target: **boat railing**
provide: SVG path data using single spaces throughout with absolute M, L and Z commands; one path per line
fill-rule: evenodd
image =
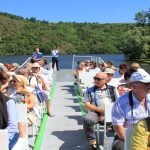
M 87 60 L 94 61 L 97 63 L 101 62 L 105 63 L 103 59 L 100 57 L 92 56 L 78 55 L 73 55 L 72 64 L 72 70 L 73 68 L 74 70 L 77 65 L 78 60 L 79 61 L 83 61 Z
M 22 68 L 24 65 L 31 62 L 32 57 L 28 57 L 23 63 L 20 67 Z M 49 64 L 51 61 L 52 56 L 44 56 L 44 58 L 46 58 Z

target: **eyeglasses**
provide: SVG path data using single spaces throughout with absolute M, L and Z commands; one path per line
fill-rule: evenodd
M 101 78 L 95 77 L 92 79 L 99 81 L 104 80 L 106 78 Z

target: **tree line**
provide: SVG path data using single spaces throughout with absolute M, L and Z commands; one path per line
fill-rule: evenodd
M 84 23 L 69 22 L 65 22 L 51 23 L 47 21 L 43 20 L 38 20 L 33 17 L 29 18 L 25 18 L 10 14 L 6 13 L 0 13 L 0 55 L 31 55 L 36 47 L 40 48 L 44 54 L 50 54 L 50 50 L 53 48 L 61 49 L 61 54 L 114 54 L 121 53 L 125 54 L 126 58 L 131 60 L 136 59 L 140 59 L 143 57 L 148 58 L 150 55 L 150 16 L 150 11 L 146 12 L 142 11 L 135 14 L 136 23 L 113 23 L 105 24 L 84 22 Z

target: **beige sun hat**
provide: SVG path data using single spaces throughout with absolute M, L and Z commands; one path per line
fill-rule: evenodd
M 104 72 L 110 74 L 114 74 L 114 69 L 110 68 L 106 68 Z
M 28 85 L 28 80 L 25 76 L 21 75 L 14 75 L 15 78 L 23 85 Z

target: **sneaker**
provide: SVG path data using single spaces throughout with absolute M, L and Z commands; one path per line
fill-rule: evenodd
M 48 113 L 47 114 L 49 117 L 53 117 L 54 115 L 55 114 Z
M 96 144 L 92 144 L 91 146 L 90 144 L 90 150 L 97 150 L 97 148 Z

